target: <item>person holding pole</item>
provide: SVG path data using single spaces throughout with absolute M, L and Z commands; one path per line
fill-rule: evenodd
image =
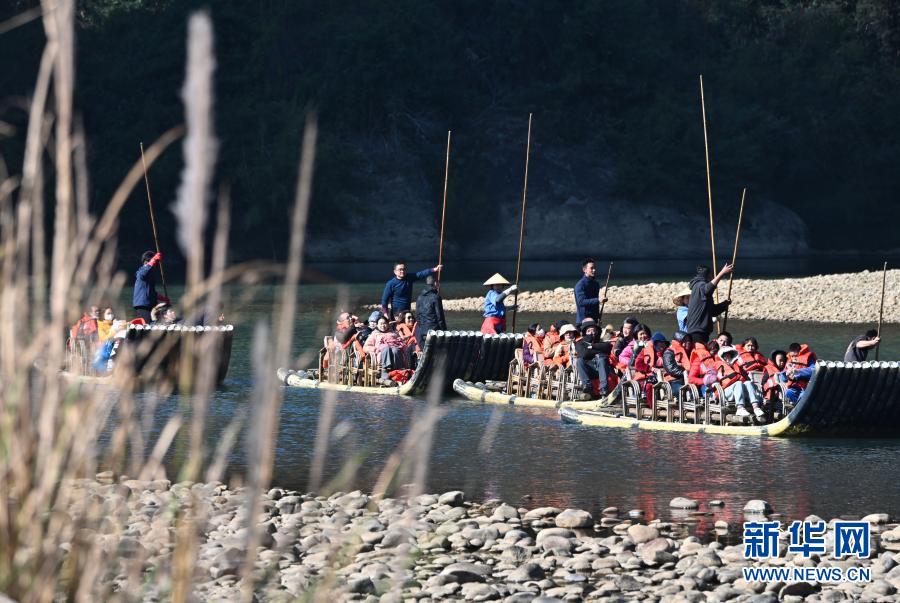
M 429 275 L 440 272 L 442 264 L 411 274 L 407 274 L 406 263 L 398 260 L 394 265 L 394 277 L 386 282 L 381 301 L 381 312 L 390 319 L 400 317 L 400 313 L 411 308 L 413 285 L 415 281 L 425 278 Z
M 136 272 L 136 278 L 133 293 L 133 306 L 136 316 L 145 320 L 148 325 L 152 322 L 151 313 L 152 309 L 160 302 L 170 303 L 169 298 L 156 292 L 153 269 L 162 259 L 162 252 L 149 250 L 142 254 L 142 265 Z
M 518 287 L 509 283 L 502 275 L 496 273 L 483 284 L 488 287 L 484 303 L 483 323 L 480 330 L 484 334 L 499 334 L 506 331 L 506 313 L 517 309 L 516 305 L 507 307 L 504 302 L 505 298 L 518 291 Z
M 577 282 L 574 288 L 574 293 L 576 305 L 576 327 L 580 328 L 585 318 L 590 318 L 599 324 L 600 320 L 600 306 L 608 301 L 605 297 L 601 299 L 599 283 L 596 279 L 596 267 L 593 258 L 585 258 L 582 264 L 583 277 Z
M 876 329 L 870 329 L 863 334 L 856 337 L 849 344 L 843 359 L 846 362 L 862 362 L 866 360 L 870 349 L 875 348 L 880 344 L 880 337 Z
M 710 280 L 710 268 L 706 266 L 698 266 L 694 277 L 689 283 L 691 294 L 688 304 L 688 311 L 685 321 L 686 332 L 691 335 L 695 343 L 707 343 L 713 328 L 713 318 L 723 313 L 732 302 L 729 298 L 718 304 L 713 301 L 713 295 L 720 281 L 733 270 L 733 264 L 727 264 Z

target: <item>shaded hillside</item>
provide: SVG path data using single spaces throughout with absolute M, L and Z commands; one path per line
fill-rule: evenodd
M 228 184 L 237 214 L 233 258 L 284 257 L 287 208 L 293 193 L 300 136 L 306 108 L 317 107 L 322 133 L 311 225 L 313 254 L 319 257 L 416 255 L 431 256 L 438 221 L 446 129 L 454 129 L 447 239 L 477 255 L 514 253 L 507 222 L 518 220 L 527 114 L 535 112 L 530 251 L 545 257 L 574 253 L 557 227 L 584 219 L 613 253 L 669 253 L 672 238 L 697 241 L 680 248 L 687 255 L 703 248 L 706 190 L 697 75 L 702 72 L 706 82 L 714 187 L 723 246 L 729 246 L 741 185 L 752 188 L 748 219 L 758 221 L 747 245 L 764 254 L 770 237 L 772 253 L 802 253 L 806 248 L 805 221 L 813 248 L 897 248 L 900 147 L 900 74 L 897 69 L 900 11 L 888 0 L 659 2 L 652 0 L 427 3 L 414 1 L 338 3 L 281 0 L 212 2 L 218 62 L 216 119 L 221 145 L 217 181 Z M 205 3 L 160 0 L 82 0 L 80 14 L 77 99 L 88 135 L 94 207 L 101 207 L 145 143 L 180 121 L 186 14 Z M 39 21 L 1 36 L 0 90 L 9 98 L 1 117 L 21 131 L 25 119 L 15 100 L 32 89 L 42 42 Z M 180 149 L 174 147 L 153 170 L 152 178 L 158 207 L 173 199 L 180 168 Z M 122 220 L 127 231 L 146 233 L 146 207 L 136 194 Z M 15 135 L 2 141 L 3 156 L 14 172 L 21 140 Z M 122 242 L 123 257 L 133 256 L 150 243 L 140 234 Z M 170 213 L 161 211 L 164 247 L 173 248 Z M 18 0 L 2 17 L 34 3 Z M 353 247 L 335 243 L 346 235 Z M 560 222 L 556 208 L 569 207 Z

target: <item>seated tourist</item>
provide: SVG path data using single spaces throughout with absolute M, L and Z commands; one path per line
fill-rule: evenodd
M 543 344 L 545 337 L 545 333 L 540 323 L 533 323 L 528 328 L 525 334 L 523 342 L 523 360 L 526 367 L 543 359 Z
M 561 320 L 555 323 L 551 323 L 548 330 L 545 334 L 544 340 L 542 344 L 543 350 L 543 361 L 545 366 L 550 366 L 553 364 L 552 359 L 557 346 L 560 340 L 560 329 L 569 322 Z
M 389 378 L 389 373 L 394 370 L 409 368 L 409 360 L 408 347 L 401 336 L 391 329 L 388 318 L 382 315 L 378 319 L 376 323 L 376 329 L 367 339 L 363 348 L 365 353 L 372 354 L 380 364 L 381 370 L 381 385 L 393 386 L 397 384 Z
M 401 315 L 401 319 L 397 324 L 396 330 L 401 337 L 403 337 L 407 345 L 414 349 L 417 348 L 416 335 L 416 322 L 415 315 L 410 311 L 404 311 Z
M 178 323 L 177 314 L 174 308 L 167 303 L 159 303 L 151 311 L 151 320 L 153 324 L 162 325 L 172 325 Z
M 341 312 L 337 319 L 334 334 L 334 343 L 336 349 L 349 349 L 352 345 L 354 349 L 361 352 L 362 345 L 359 341 L 359 333 L 356 326 L 356 317 L 348 312 Z
M 784 370 L 780 373 L 780 377 L 786 384 L 787 388 L 786 397 L 793 404 L 797 403 L 805 390 L 814 371 L 814 367 L 817 360 L 815 353 L 811 351 L 807 344 L 791 343 L 788 349 L 787 358 Z
M 686 383 L 690 372 L 691 364 L 691 353 L 694 347 L 692 337 L 682 331 L 676 331 L 668 347 L 663 354 L 663 365 L 665 372 L 665 377 L 671 386 L 673 395 L 677 396 L 678 392 Z
M 585 318 L 582 322 L 582 337 L 575 342 L 575 369 L 582 386 L 582 394 L 593 399 L 607 395 L 607 391 L 610 384 L 611 370 L 609 362 L 609 355 L 613 346 L 608 342 L 603 342 L 600 337 L 599 325 L 591 318 Z
M 731 347 L 733 342 L 733 338 L 730 332 L 726 331 L 722 331 L 717 335 L 716 340 L 720 347 L 721 348 L 726 346 Z
M 623 347 L 617 358 L 619 367 L 623 370 L 632 367 L 638 355 L 643 349 L 651 344 L 651 339 L 652 335 L 648 326 L 643 324 L 639 324 L 634 328 L 632 340 Z M 623 336 L 629 323 L 626 319 L 626 323 L 623 326 Z M 617 340 L 617 348 L 619 342 Z
M 627 317 L 623 323 L 621 330 L 615 339 L 613 354 L 618 359 L 622 352 L 634 339 L 634 330 L 638 325 L 639 323 L 637 319 L 633 317 Z
M 368 324 L 354 314 L 351 319 L 356 330 L 357 341 L 362 345 L 364 344 L 366 339 L 371 333 L 373 329 L 368 326 Z
M 110 307 L 105 307 L 102 313 L 102 318 L 97 320 L 97 328 L 98 340 L 102 343 L 110 339 L 115 334 L 112 331 L 112 325 L 115 319 L 115 315 L 113 309 Z
M 652 387 L 657 381 L 657 377 L 654 371 L 659 370 L 664 370 L 663 356 L 669 344 L 662 332 L 658 332 L 653 334 L 650 340 L 650 345 L 645 345 L 637 356 L 633 363 L 634 370 L 631 377 L 642 386 L 644 393 L 646 399 L 651 400 L 651 395 Z
M 735 403 L 737 416 L 742 417 L 749 416 L 751 408 L 754 415 L 759 419 L 763 418 L 765 414 L 761 407 L 762 399 L 759 390 L 752 383 L 748 375 L 739 361 L 739 353 L 737 349 L 729 346 L 723 346 L 718 352 L 719 360 L 717 364 L 719 382 L 725 391 L 726 399 Z
M 552 362 L 554 365 L 566 368 L 570 366 L 574 351 L 574 346 L 579 334 L 578 330 L 572 324 L 566 324 L 560 330 L 561 339 L 554 348 Z
M 95 304 L 85 310 L 83 316 L 70 328 L 70 337 L 72 341 L 81 340 L 91 349 L 98 340 L 98 329 L 99 309 Z

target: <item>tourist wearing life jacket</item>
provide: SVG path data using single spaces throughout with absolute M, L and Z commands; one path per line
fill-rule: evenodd
M 691 356 L 694 346 L 692 337 L 682 331 L 676 331 L 668 347 L 663 354 L 663 367 L 665 371 L 665 378 L 669 383 L 672 389 L 673 395 L 677 395 L 679 390 L 684 386 L 690 373 L 691 363 Z
M 543 359 L 543 344 L 545 337 L 545 333 L 540 323 L 533 323 L 528 328 L 524 336 L 523 345 L 523 360 L 526 367 Z
M 685 323 L 688 311 L 688 305 L 691 294 L 691 290 L 688 288 L 680 290 L 678 294 L 674 296 L 673 303 L 676 308 L 676 316 L 677 330 L 686 334 Z
M 708 344 L 701 342 L 694 342 L 694 346 L 690 356 L 691 364 L 688 376 L 688 383 L 695 385 L 699 388 L 701 394 L 705 393 L 706 386 L 710 385 L 717 380 L 716 369 L 714 359 L 714 352 L 718 352 L 718 345 L 715 341 Z
M 422 279 L 441 270 L 442 265 L 435 266 L 412 274 L 407 274 L 405 262 L 397 262 L 394 266 L 394 276 L 386 283 L 381 300 L 381 312 L 390 319 L 399 317 L 402 312 L 410 309 L 412 300 L 413 284 L 416 280 Z
M 405 311 L 400 316 L 401 320 L 397 323 L 396 328 L 398 333 L 412 350 L 420 351 L 417 344 L 416 333 L 416 327 L 417 327 L 415 315 L 410 311 Z
M 161 302 L 168 304 L 170 300 L 166 296 L 156 293 L 155 284 L 154 267 L 164 259 L 161 252 L 146 251 L 142 256 L 142 264 L 135 274 L 135 281 L 133 293 L 133 306 L 136 316 L 145 320 L 148 324 L 152 322 L 151 312 L 156 305 Z
M 480 331 L 484 334 L 498 334 L 506 331 L 506 311 L 513 311 L 517 308 L 513 306 L 506 307 L 504 303 L 505 298 L 518 290 L 517 285 L 512 285 L 503 277 L 497 272 L 483 284 L 489 287 L 485 297 L 483 316 L 484 320 Z
M 614 383 L 611 379 L 612 373 L 608 358 L 612 347 L 609 342 L 601 341 L 599 326 L 593 318 L 585 318 L 582 323 L 582 337 L 575 342 L 575 369 L 581 383 L 583 397 L 594 399 L 605 396 L 614 387 Z
M 713 328 L 713 318 L 719 315 L 728 308 L 731 300 L 725 300 L 719 304 L 714 303 L 714 292 L 718 284 L 724 276 L 732 272 L 734 267 L 730 264 L 726 264 L 714 278 L 710 279 L 710 269 L 706 266 L 697 266 L 695 277 L 690 281 L 689 285 L 692 292 L 688 306 L 688 311 L 685 321 L 685 331 L 692 335 L 695 343 L 706 343 Z
M 600 306 L 608 300 L 600 298 L 600 285 L 596 279 L 596 269 L 594 259 L 588 258 L 583 261 L 582 265 L 583 277 L 575 284 L 574 291 L 576 310 L 576 326 L 579 328 L 585 318 L 591 318 L 598 322 L 600 318 Z
M 783 350 L 777 349 L 771 353 L 766 366 L 766 379 L 764 387 L 764 395 L 767 400 L 772 400 L 778 393 L 778 384 L 783 382 L 782 372 L 785 369 L 787 361 L 787 352 Z
M 846 362 L 862 362 L 866 360 L 869 351 L 879 345 L 880 338 L 876 329 L 870 329 L 863 334 L 856 337 L 849 344 L 845 352 L 843 360 Z
M 754 372 L 766 372 L 768 365 L 768 359 L 758 351 L 759 347 L 757 339 L 753 337 L 749 337 L 743 341 L 742 346 L 736 346 L 739 352 L 737 361 L 745 372 L 749 373 Z
M 551 323 L 549 326 L 542 343 L 543 364 L 548 367 L 552 365 L 552 358 L 555 351 L 556 347 L 560 340 L 559 330 L 566 324 L 568 324 L 566 320 L 561 320 L 556 323 Z
M 623 370 L 633 367 L 638 354 L 642 351 L 644 347 L 651 345 L 651 339 L 652 335 L 648 326 L 643 324 L 638 324 L 634 331 L 634 337 L 631 342 L 624 346 L 617 359 L 619 367 Z
M 669 345 L 669 343 L 661 332 L 655 332 L 651 338 L 650 345 L 645 345 L 636 358 L 634 362 L 634 370 L 632 374 L 632 379 L 637 380 L 644 390 L 645 399 L 650 400 L 653 385 L 658 381 L 654 371 L 659 369 L 664 371 L 663 356 Z
M 77 340 L 84 341 L 90 351 L 99 339 L 98 334 L 99 307 L 93 305 L 85 311 L 83 316 L 70 328 L 70 339 L 72 343 Z
M 410 368 L 408 347 L 403 338 L 390 328 L 390 322 L 386 316 L 382 316 L 377 319 L 376 329 L 367 339 L 363 349 L 366 354 L 373 354 L 380 364 L 381 370 L 381 384 L 387 386 L 393 386 L 397 384 L 389 378 L 389 373 L 394 370 Z
M 726 400 L 734 402 L 736 406 L 736 416 L 741 417 L 750 416 L 750 406 L 757 419 L 761 419 L 766 415 L 761 407 L 761 398 L 738 362 L 738 351 L 734 347 L 725 346 L 720 348 L 715 363 L 719 385 L 723 387 Z
M 796 404 L 805 390 L 814 371 L 816 357 L 807 344 L 791 343 L 788 349 L 786 366 L 781 375 L 787 386 L 787 398 L 791 403 Z
M 570 366 L 574 353 L 574 348 L 576 340 L 579 336 L 579 331 L 572 324 L 565 324 L 560 331 L 561 339 L 554 349 L 552 361 L 554 365 L 566 368 Z
M 441 298 L 439 293 L 437 280 L 432 274 L 426 278 L 426 285 L 416 302 L 417 321 L 416 326 L 416 340 L 420 349 L 424 349 L 425 338 L 430 330 L 441 331 L 448 330 Z

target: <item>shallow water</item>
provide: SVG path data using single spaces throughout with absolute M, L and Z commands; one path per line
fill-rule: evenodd
M 703 524 L 719 519 L 740 521 L 742 504 L 752 498 L 764 498 L 780 513 L 792 518 L 814 513 L 826 517 L 882 512 L 900 515 L 900 483 L 893 479 L 900 454 L 900 440 L 796 439 L 783 440 L 604 429 L 562 424 L 555 411 L 484 406 L 450 396 L 441 401 L 444 415 L 437 424 L 427 468 L 426 491 L 461 489 L 472 499 L 498 498 L 530 507 L 546 505 L 579 507 L 597 511 L 612 504 L 624 511 L 641 508 L 651 517 L 671 518 L 668 501 L 678 495 L 700 500 L 723 499 L 727 505 L 713 517 L 702 518 Z M 334 419 L 325 466 L 325 481 L 335 478 L 349 460 L 361 463 L 339 487 L 371 489 L 389 455 L 400 446 L 415 416 L 427 406 L 423 400 L 389 396 L 368 396 L 340 393 L 334 397 Z M 277 442 L 273 484 L 303 491 L 308 485 L 316 430 L 325 395 L 321 391 L 286 388 Z M 253 323 L 270 315 L 274 289 L 259 288 L 253 300 L 241 302 L 229 375 L 225 387 L 216 394 L 207 423 L 210 447 L 215 446 L 227 424 L 238 414 L 252 410 L 253 396 L 249 351 Z M 823 360 L 839 358 L 850 339 L 863 328 L 858 325 L 810 324 L 731 320 L 730 329 L 737 338 L 755 334 L 766 352 L 794 341 L 810 342 Z M 318 348 L 337 293 L 333 285 L 302 286 L 302 303 L 296 319 L 295 356 Z M 376 298 L 381 289 L 376 285 L 354 285 L 345 289 L 346 307 L 360 308 L 356 298 L 365 293 Z M 240 476 L 246 467 L 245 432 L 230 457 L 231 476 Z M 448 314 L 451 329 L 477 328 L 481 318 L 474 314 Z M 162 404 L 156 415 L 156 428 L 185 405 L 175 396 Z M 673 315 L 641 316 L 653 328 L 672 334 Z M 900 342 L 887 338 L 881 359 L 900 359 Z M 447 296 L 469 293 L 477 283 L 446 285 Z M 553 320 L 557 316 L 523 314 L 518 320 L 520 327 L 531 322 Z M 170 476 L 177 474 L 178 452 L 169 458 Z M 621 322 L 622 315 L 611 315 L 608 321 Z M 185 450 L 183 439 L 172 448 Z M 409 472 L 399 482 L 412 481 Z

